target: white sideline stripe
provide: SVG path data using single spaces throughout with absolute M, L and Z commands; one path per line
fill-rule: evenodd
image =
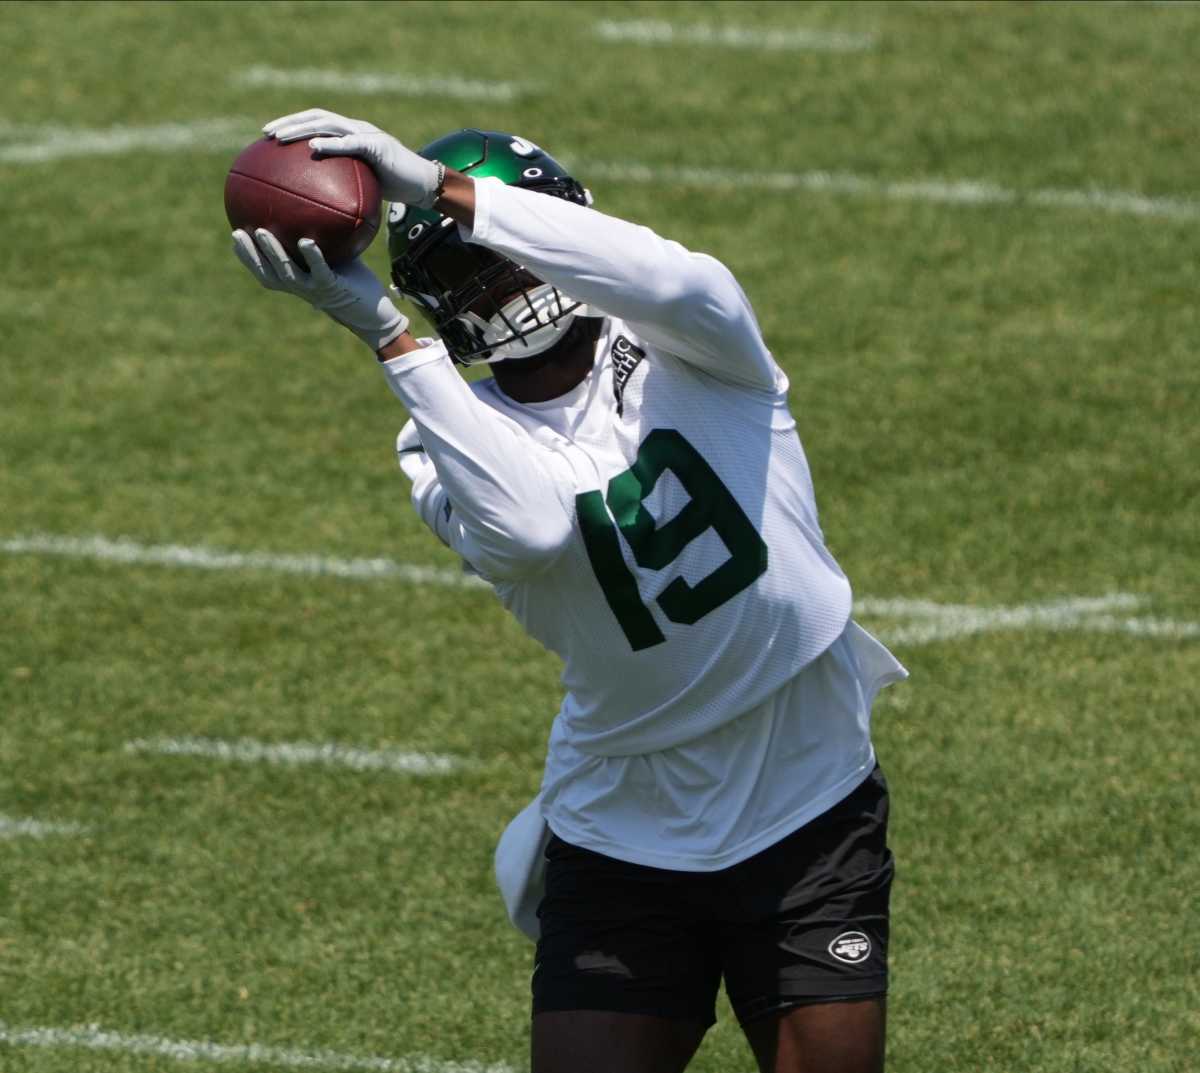
M 307 1051 L 254 1044 L 230 1045 L 204 1040 L 180 1040 L 145 1034 L 127 1034 L 104 1029 L 95 1024 L 79 1027 L 16 1027 L 0 1021 L 0 1044 L 62 1049 L 80 1049 L 160 1056 L 169 1060 L 263 1065 L 336 1071 L 368 1071 L 372 1073 L 517 1073 L 512 1067 L 502 1063 L 445 1061 L 425 1056 L 399 1057 L 359 1056 L 322 1050 Z
M 428 96 L 469 100 L 512 101 L 532 87 L 510 82 L 490 82 L 449 77 L 435 78 L 418 78 L 392 73 L 352 72 L 313 68 L 286 69 L 257 65 L 236 74 L 233 79 L 235 84 L 250 87 L 298 88 L 348 92 L 369 95 Z
M 14 818 L 0 814 L 0 839 L 6 838 L 25 837 L 40 838 L 56 835 L 69 835 L 85 833 L 86 828 L 81 825 L 70 823 L 56 823 L 40 821 L 28 818 Z
M 699 23 L 676 23 L 663 20 L 600 20 L 594 25 L 595 33 L 604 40 L 654 46 L 681 44 L 768 50 L 862 51 L 874 47 L 878 38 L 873 34 L 851 33 L 800 28 L 761 30 L 745 27 Z
M 983 181 L 934 179 L 906 180 L 885 180 L 844 173 L 821 171 L 797 172 L 760 172 L 698 167 L 655 167 L 639 164 L 582 159 L 572 163 L 586 178 L 635 183 L 673 183 L 686 186 L 752 188 L 784 192 L 796 190 L 892 200 L 968 205 L 1036 206 L 1087 209 L 1134 215 L 1186 219 L 1200 218 L 1200 200 L 1174 197 L 1153 197 L 1120 190 L 1037 189 L 1022 191 Z
M 5 135 L 11 143 L 25 137 L 31 139 L 23 144 L 10 144 L 0 149 L 0 163 L 39 163 L 71 157 L 117 155 L 138 151 L 170 152 L 182 149 L 209 151 L 226 151 L 244 146 L 254 138 L 256 131 L 254 122 L 243 118 L 216 118 L 196 121 L 145 126 L 117 126 L 101 129 L 29 126 L 5 129 Z
M 295 766 L 310 764 L 348 768 L 359 771 L 384 771 L 412 775 L 446 775 L 465 766 L 460 758 L 447 755 L 396 750 L 370 750 L 329 743 L 292 742 L 282 743 L 266 743 L 250 739 L 226 740 L 196 737 L 135 739 L 125 744 L 125 751 L 173 756 L 197 756 L 227 761 Z
M 0 551 L 10 554 L 39 554 L 91 559 L 128 564 L 146 564 L 216 570 L 254 570 L 360 579 L 393 579 L 414 584 L 461 588 L 488 587 L 480 579 L 457 570 L 402 563 L 383 558 L 367 559 L 342 559 L 316 555 L 277 555 L 259 552 L 241 553 L 216 550 L 201 546 L 145 545 L 123 538 L 111 539 L 101 536 L 75 538 L 33 533 L 0 541 Z
M 635 162 L 576 159 L 573 164 L 588 178 L 633 183 L 662 183 L 709 188 L 762 189 L 783 192 L 799 191 L 891 200 L 966 205 L 1065 208 L 1141 216 L 1190 220 L 1200 218 L 1200 199 L 1181 197 L 1154 197 L 1127 191 L 1096 189 L 1038 189 L 1023 191 L 984 181 L 943 179 L 887 180 L 839 172 L 762 172 L 714 168 L 649 166 Z M 107 129 L 15 127 L 0 124 L 9 140 L 28 136 L 30 142 L 0 148 L 0 163 L 34 164 L 71 157 L 113 155 L 137 151 L 167 152 L 182 149 L 215 152 L 241 148 L 256 136 L 258 124 L 251 119 L 230 117 L 144 127 L 115 126 Z

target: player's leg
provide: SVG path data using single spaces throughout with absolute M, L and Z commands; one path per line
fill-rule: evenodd
M 715 1000 L 720 978 L 720 963 L 694 908 L 694 887 L 704 887 L 704 877 L 630 864 L 552 838 L 547 850 L 546 892 L 538 909 L 541 928 L 533 976 L 532 1073 L 675 1073 L 684 1069 L 715 1017 Z
M 743 1029 L 757 1060 L 761 1073 L 882 1073 L 884 1066 L 886 1015 L 886 996 L 851 1001 L 818 1003 L 796 1007 L 743 1025 Z
M 890 891 L 894 867 L 886 842 L 888 795 L 883 775 L 877 769 L 862 785 L 824 814 L 760 854 L 728 870 L 729 880 L 742 894 L 743 915 L 723 924 L 722 960 L 729 997 L 763 1073 L 880 1073 L 883 1067 L 885 1029 Z
M 578 1010 L 535 1014 L 532 1026 L 532 1073 L 682 1073 L 702 1040 L 707 1027 L 700 1023 L 636 1014 L 601 1011 Z

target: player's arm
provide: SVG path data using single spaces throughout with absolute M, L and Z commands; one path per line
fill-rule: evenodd
M 474 180 L 423 158 L 377 127 L 316 108 L 276 120 L 263 129 L 283 142 L 306 138 L 318 153 L 359 156 L 378 175 L 385 198 L 441 211 L 467 230 L 466 239 L 491 248 L 529 269 L 535 275 L 595 309 L 629 322 L 645 339 L 724 379 L 771 392 L 784 381 L 765 345 L 748 300 L 728 269 L 712 257 L 692 252 L 646 228 L 555 197 L 506 185 L 496 179 Z M 399 340 L 397 348 L 415 346 L 410 340 Z
M 433 532 L 489 580 L 506 580 L 534 574 L 548 567 L 568 544 L 574 529 L 573 501 L 575 482 L 569 463 L 558 453 L 537 443 L 522 429 L 481 401 L 456 371 L 442 344 L 434 344 L 386 361 L 382 367 L 390 387 L 410 413 L 414 428 L 398 448 L 420 448 L 434 471 L 401 465 L 413 480 L 414 507 Z
M 562 457 L 538 445 L 480 400 L 456 372 L 442 344 L 421 348 L 407 335 L 408 320 L 395 309 L 379 279 L 359 260 L 334 270 L 327 265 L 318 246 L 307 238 L 299 243 L 305 266 L 297 265 L 271 233 L 261 229 L 252 236 L 240 230 L 233 235 L 235 254 L 263 287 L 300 297 L 347 328 L 377 353 L 397 348 L 402 356 L 383 365 L 393 390 L 409 409 L 442 487 L 455 509 L 454 532 L 448 543 L 490 580 L 510 579 L 543 570 L 566 544 L 573 529 L 572 495 L 573 479 Z
M 719 377 L 765 390 L 777 389 L 777 367 L 764 342 L 750 303 L 729 269 L 711 256 L 695 253 L 649 229 L 555 197 L 510 186 L 491 179 L 476 181 L 447 169 L 442 193 L 434 207 L 457 221 L 468 233 L 463 237 L 501 253 L 530 270 L 535 275 L 595 309 L 629 322 L 644 338 Z

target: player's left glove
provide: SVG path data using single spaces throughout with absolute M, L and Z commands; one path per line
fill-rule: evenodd
M 310 147 L 320 153 L 331 155 L 350 155 L 360 158 L 372 168 L 379 180 L 383 196 L 388 200 L 422 208 L 431 208 L 439 196 L 446 166 L 420 156 L 393 137 L 366 121 L 352 119 L 323 109 L 310 109 L 273 120 L 263 127 L 264 134 L 284 143 L 310 138 Z
M 406 331 L 410 322 L 393 304 L 381 282 L 365 264 L 356 259 L 334 271 L 326 262 L 317 244 L 312 239 L 301 239 L 298 245 L 306 266 L 298 267 L 272 232 L 258 228 L 252 238 L 245 230 L 236 230 L 232 234 L 234 253 L 262 286 L 298 296 L 351 331 L 374 351 L 378 351 Z

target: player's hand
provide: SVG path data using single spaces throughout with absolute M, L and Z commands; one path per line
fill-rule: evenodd
M 310 147 L 318 152 L 329 155 L 350 155 L 360 158 L 371 167 L 379 179 L 383 196 L 388 200 L 423 208 L 431 208 L 437 198 L 443 170 L 434 162 L 425 159 L 406 147 L 393 137 L 367 122 L 348 118 L 323 109 L 310 109 L 273 120 L 262 128 L 265 134 L 285 143 L 308 138 Z
M 256 229 L 253 239 L 244 229 L 232 233 L 234 253 L 263 287 L 299 296 L 351 331 L 376 352 L 407 330 L 409 321 L 393 304 L 381 282 L 367 266 L 357 259 L 335 271 L 328 266 L 317 244 L 312 239 L 301 239 L 298 244 L 305 266 L 297 266 L 274 235 L 265 229 Z

